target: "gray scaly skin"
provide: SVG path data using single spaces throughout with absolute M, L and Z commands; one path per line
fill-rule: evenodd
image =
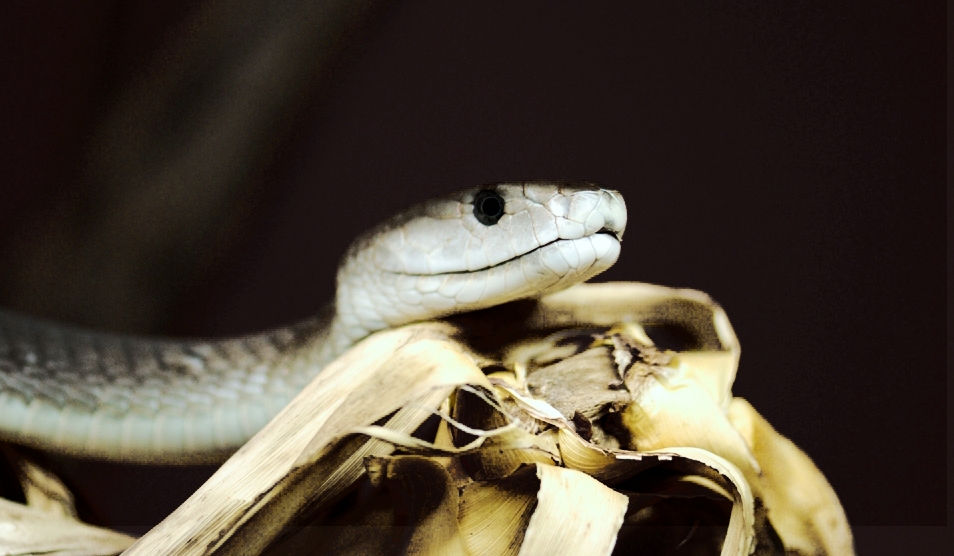
M 627 212 L 620 193 L 587 185 L 535 182 L 478 187 L 424 203 L 393 218 L 355 240 L 339 267 L 334 311 L 296 325 L 246 337 L 214 341 L 169 340 L 102 334 L 0 311 L 0 439 L 81 456 L 140 462 L 180 462 L 215 459 L 236 449 L 261 428 L 327 364 L 360 339 L 375 331 L 553 292 L 585 280 L 605 270 L 617 260 Z

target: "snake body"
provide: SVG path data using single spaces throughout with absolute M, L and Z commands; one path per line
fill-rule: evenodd
M 128 461 L 175 462 L 215 459 L 243 444 L 296 395 L 325 365 L 365 336 L 379 330 L 549 293 L 588 279 L 615 263 L 626 222 L 626 208 L 619 193 L 589 185 L 533 182 L 478 187 L 424 203 L 398 215 L 356 239 L 338 268 L 336 300 L 329 313 L 292 326 L 244 337 L 212 341 L 154 339 L 108 334 L 61 325 L 0 310 L 0 439 L 75 455 Z

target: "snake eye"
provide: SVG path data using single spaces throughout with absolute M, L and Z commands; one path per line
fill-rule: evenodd
M 504 214 L 504 199 L 494 191 L 484 190 L 478 193 L 473 202 L 474 214 L 478 221 L 486 226 L 490 226 L 496 224 Z

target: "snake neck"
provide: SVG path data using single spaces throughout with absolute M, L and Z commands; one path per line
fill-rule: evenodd
M 347 350 L 353 345 L 373 331 L 368 331 L 362 334 L 358 329 L 348 326 L 337 314 L 325 326 L 324 333 L 316 338 L 315 350 L 317 367 L 322 368 L 326 366 Z
M 397 272 L 382 269 L 376 262 L 381 252 L 359 237 L 338 268 L 334 314 L 329 324 L 321 351 L 326 362 L 330 362 L 357 342 L 375 332 L 408 324 L 442 317 L 452 313 L 476 308 L 437 291 L 442 279 L 438 277 Z

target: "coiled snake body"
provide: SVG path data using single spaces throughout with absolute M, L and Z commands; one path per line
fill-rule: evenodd
M 0 439 L 76 455 L 131 461 L 174 461 L 203 459 L 205 455 L 233 451 L 262 427 L 328 363 L 354 343 L 374 331 L 549 293 L 588 279 L 612 265 L 618 256 L 627 213 L 619 193 L 581 184 L 521 183 L 480 187 L 424 203 L 393 218 L 355 240 L 339 267 L 334 312 L 296 325 L 246 337 L 214 341 L 186 341 L 139 338 L 93 332 L 0 311 Z

